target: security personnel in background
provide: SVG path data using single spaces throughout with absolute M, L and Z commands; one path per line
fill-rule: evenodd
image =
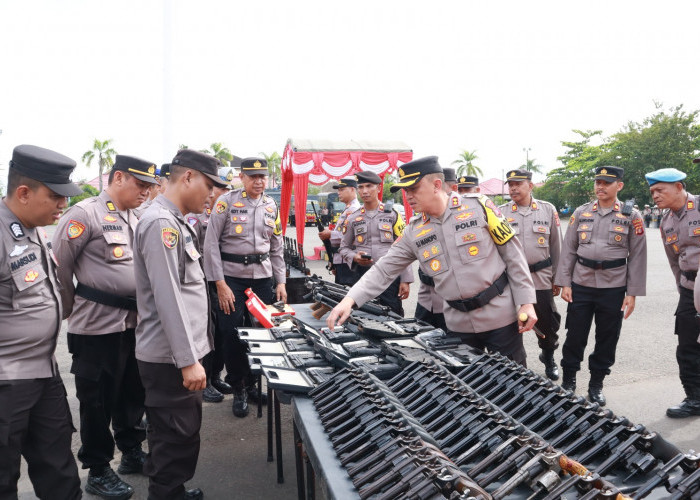
M 680 380 L 687 396 L 682 403 L 667 409 L 666 415 L 673 418 L 683 418 L 700 414 L 700 346 L 697 341 L 700 334 L 700 327 L 697 319 L 698 305 L 698 295 L 695 291 L 695 304 L 693 298 L 693 290 L 697 290 L 700 282 L 697 278 L 698 267 L 700 260 L 700 197 L 686 192 L 684 180 L 687 174 L 673 168 L 665 168 L 646 174 L 654 203 L 661 209 L 668 209 L 662 219 L 659 227 L 664 248 L 679 291 L 679 300 L 675 315 L 675 333 L 678 340 L 676 356 L 679 367 Z
M 443 168 L 443 173 L 445 177 L 445 184 L 444 188 L 448 195 L 450 191 L 458 191 L 458 182 L 455 169 L 451 168 Z
M 538 320 L 534 328 L 538 335 L 538 344 L 542 352 L 539 358 L 545 366 L 545 374 L 552 380 L 559 380 L 559 371 L 554 359 L 554 352 L 558 346 L 558 331 L 560 326 L 561 316 L 557 311 L 554 301 L 560 290 L 553 282 L 554 273 L 558 264 L 561 248 L 561 238 L 560 223 L 556 208 L 550 203 L 532 198 L 532 172 L 518 169 L 510 171 L 506 174 L 506 181 L 512 201 L 500 207 L 524 249 L 530 271 L 536 290 L 537 301 L 535 310 Z
M 130 156 L 118 155 L 109 175 L 107 188 L 97 196 L 78 202 L 61 218 L 53 238 L 53 247 L 60 265 L 58 269 L 64 318 L 68 318 L 68 346 L 73 358 L 71 371 L 75 376 L 76 395 L 80 403 L 80 423 L 81 447 L 77 455 L 85 469 L 90 469 L 86 490 L 96 495 L 111 498 L 133 493 L 131 486 L 121 480 L 110 467 L 115 443 L 122 453 L 121 463 L 118 470 L 120 474 L 141 473 L 145 456 L 141 446 L 146 432 L 140 425 L 144 412 L 144 392 L 135 358 L 135 330 L 137 322 L 136 287 L 132 244 L 134 231 L 138 220 L 133 211 L 147 199 L 150 191 L 156 184 L 154 163 Z
M 0 346 L 0 477 L 0 499 L 17 499 L 17 484 L 20 474 L 21 455 L 27 461 L 31 480 L 37 498 L 79 499 L 82 495 L 76 464 L 71 449 L 71 440 L 74 429 L 65 390 L 54 354 L 61 325 L 62 309 L 56 272 L 56 259 L 42 227 L 56 222 L 67 205 L 67 197 L 81 194 L 82 190 L 68 179 L 77 164 L 69 158 L 41 147 L 22 145 L 14 149 L 7 182 L 7 197 L 0 200 Z
M 400 181 L 392 189 L 403 188 L 412 210 L 424 214 L 419 218 L 413 218 L 405 229 L 401 238 L 394 243 L 388 253 L 351 289 L 346 297 L 332 311 L 327 321 L 329 327 L 333 327 L 338 319 L 341 324 L 348 317 L 354 304 L 360 306 L 380 293 L 401 272 L 417 260 L 424 273 L 434 279 L 436 292 L 444 298 L 446 305 L 444 312 L 448 329 L 472 347 L 498 352 L 524 365 L 526 356 L 521 333 L 532 328 L 537 320 L 534 310 L 535 291 L 522 247 L 507 222 L 493 202 L 484 196 L 472 195 L 446 194 L 442 187 L 443 174 L 436 157 L 432 156 L 406 163 L 399 169 Z M 518 324 L 517 317 L 523 313 L 527 315 L 527 321 Z
M 138 207 L 133 210 L 138 219 L 142 215 L 156 197 L 160 194 L 164 193 L 169 175 L 170 164 L 166 163 L 161 166 L 161 168 L 156 170 L 156 178 L 157 184 L 151 188 L 148 198 Z
M 338 190 L 338 199 L 347 205 L 339 217 L 333 230 L 327 228 L 318 234 L 321 240 L 326 240 L 330 239 L 331 245 L 335 250 L 333 257 L 333 266 L 335 274 L 335 282 L 339 284 L 348 285 L 354 284 L 358 279 L 355 274 L 348 265 L 344 263 L 339 251 L 340 246 L 342 239 L 342 230 L 345 222 L 351 214 L 360 209 L 360 204 L 357 198 L 357 181 L 354 177 L 350 178 L 343 178 L 332 188 Z
M 219 161 L 212 156 L 192 150 L 185 149 L 178 152 L 172 162 L 170 178 L 164 194 L 157 197 L 137 224 L 134 241 L 134 268 L 137 279 L 137 296 L 140 320 L 136 332 L 136 356 L 146 396 L 146 406 L 149 425 L 148 440 L 149 452 L 143 470 L 149 478 L 149 499 L 202 499 L 204 493 L 199 489 L 185 491 L 184 483 L 194 476 L 199 453 L 203 390 L 206 386 L 206 374 L 200 360 L 213 348 L 208 291 L 195 233 L 183 214 L 202 212 L 206 200 L 211 194 L 214 185 L 223 185 L 218 176 Z
M 457 190 L 459 194 L 480 193 L 479 182 L 478 177 L 468 176 L 461 176 L 457 182 Z
M 393 242 L 400 237 L 405 226 L 402 216 L 394 210 L 385 211 L 385 205 L 379 201 L 381 197 L 380 186 L 383 180 L 376 174 L 369 171 L 362 171 L 355 175 L 360 196 L 363 202 L 363 207 L 348 216 L 342 227 L 343 236 L 340 247 L 340 254 L 343 260 L 360 279 L 375 263 L 389 251 Z M 378 297 L 379 301 L 401 316 L 405 315 L 401 302 L 408 297 L 413 276 L 412 270 L 408 266 L 398 278 L 389 283 Z
M 259 397 L 266 400 L 259 388 L 255 389 L 247 355 L 247 344 L 239 339 L 236 328 L 244 326 L 247 297 L 244 292 L 249 287 L 266 304 L 273 304 L 273 279 L 276 284 L 276 300 L 286 301 L 286 269 L 283 253 L 283 244 L 278 208 L 274 200 L 264 194 L 269 174 L 266 160 L 259 158 L 247 158 L 242 160 L 240 177 L 244 187 L 225 194 L 219 198 L 212 213 L 206 235 L 204 249 L 204 263 L 208 282 L 215 282 L 219 308 L 216 313 L 217 327 L 223 334 L 224 358 L 227 371 L 227 381 L 233 388 L 234 397 L 232 411 L 236 417 L 245 417 L 248 413 L 248 395 L 254 400 Z
M 572 216 L 563 244 L 561 257 L 554 282 L 562 288 L 562 299 L 568 302 L 566 325 L 567 335 L 562 351 L 563 388 L 574 391 L 576 386 L 576 373 L 580 368 L 592 321 L 596 323 L 595 348 L 589 359 L 590 378 L 588 396 L 591 401 L 603 405 L 607 402 L 602 392 L 604 379 L 615 361 L 615 353 L 623 320 L 631 315 L 635 306 L 635 297 L 646 295 L 646 240 L 642 215 L 628 205 L 624 206 L 617 198 L 617 194 L 623 187 L 623 169 L 618 167 L 598 167 L 595 172 L 595 192 L 597 200 L 578 207 Z

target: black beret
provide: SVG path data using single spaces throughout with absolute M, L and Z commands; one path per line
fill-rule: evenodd
M 252 157 L 242 159 L 241 164 L 241 172 L 248 175 L 268 175 L 268 165 L 266 160 L 262 158 Z
M 156 183 L 156 168 L 155 164 L 139 158 L 125 155 L 117 155 L 111 171 L 123 171 L 129 173 L 139 180 L 150 183 Z
M 446 182 L 456 183 L 457 181 L 456 173 L 455 169 L 447 167 L 443 168 L 443 172 L 444 176 Z
M 363 183 L 382 184 L 382 179 L 378 175 L 373 172 L 369 171 L 360 171 L 355 174 L 355 178 L 358 184 Z
M 603 180 L 605 181 L 612 182 L 623 179 L 624 169 L 620 167 L 610 166 L 605 166 L 596 168 L 595 173 L 595 180 Z
M 390 187 L 392 193 L 402 188 L 409 187 L 413 185 L 420 180 L 423 176 L 434 173 L 443 173 L 443 170 L 439 164 L 437 156 L 430 156 L 417 159 L 404 164 L 398 169 L 399 181 Z
M 335 189 L 339 189 L 345 187 L 350 187 L 357 188 L 357 180 L 354 178 L 344 178 L 339 180 L 338 184 L 332 186 L 334 190 Z
M 216 158 L 212 156 L 195 150 L 187 149 L 181 149 L 172 160 L 171 165 L 179 166 L 190 169 L 197 170 L 212 180 L 218 187 L 227 187 L 226 183 L 222 181 L 218 175 L 218 170 L 222 163 Z
M 477 177 L 471 176 L 461 176 L 458 180 L 458 188 L 465 188 L 477 186 L 479 185 L 479 180 Z
M 40 182 L 60 196 L 77 196 L 83 192 L 81 188 L 70 181 L 70 176 L 76 166 L 75 161 L 59 153 L 33 145 L 21 145 L 14 148 L 12 159 L 9 164 L 11 170 L 15 171 L 24 176 Z
M 532 172 L 522 169 L 515 169 L 507 172 L 506 177 L 506 183 L 512 180 L 518 182 L 526 180 L 530 181 L 532 178 Z

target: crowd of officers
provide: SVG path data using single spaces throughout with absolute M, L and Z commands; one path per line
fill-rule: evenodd
M 250 287 L 265 303 L 287 300 L 279 208 L 264 192 L 269 174 L 264 158 L 247 158 L 240 164 L 242 188 L 230 190 L 233 174 L 210 155 L 183 148 L 162 168 L 136 157 L 117 155 L 105 191 L 66 210 L 67 198 L 83 191 L 69 180 L 76 162 L 54 151 L 27 145 L 15 147 L 9 169 L 7 196 L 0 203 L 0 499 L 15 498 L 22 455 L 38 498 L 80 498 L 82 493 L 71 445 L 72 418 L 54 354 L 62 321 L 67 318 L 68 343 L 80 412 L 80 463 L 89 471 L 86 490 L 103 498 L 126 499 L 135 491 L 110 468 L 115 446 L 121 451 L 120 475 L 143 473 L 149 477 L 149 499 L 203 498 L 201 489 L 185 490 L 184 483 L 193 477 L 199 453 L 202 401 L 221 402 L 224 393 L 233 393 L 232 414 L 245 418 L 249 399 L 264 397 L 254 385 L 244 345 L 235 329 L 247 323 L 244 291 Z M 623 187 L 623 169 L 615 167 L 596 168 L 595 200 L 576 209 L 563 239 L 557 211 L 550 203 L 532 198 L 531 172 L 516 169 L 506 174 L 511 201 L 499 207 L 479 192 L 478 179 L 441 168 L 435 156 L 403 164 L 391 192 L 402 189 L 415 214 L 407 224 L 395 209 L 380 202 L 382 179 L 372 172 L 361 172 L 334 185 L 346 207 L 334 229 L 319 234 L 337 248 L 333 262 L 337 282 L 354 286 L 327 319 L 330 328 L 346 320 L 353 307 L 376 297 L 400 316 L 413 278 L 411 263 L 418 260 L 420 288 L 415 316 L 456 335 L 471 346 L 499 353 L 526 365 L 522 333 L 535 328 L 547 377 L 557 381 L 561 375 L 554 359 L 561 319 L 553 300 L 559 293 L 568 304 L 566 337 L 562 349 L 562 386 L 574 391 L 593 318 L 596 322 L 595 347 L 589 358 L 589 399 L 604 406 L 603 380 L 610 372 L 623 319 L 633 313 L 636 297 L 646 293 L 646 240 L 643 214 L 616 196 Z M 659 228 L 680 295 L 676 316 L 677 357 L 686 400 L 666 411 L 669 417 L 700 415 L 700 330 L 696 316 L 700 303 L 700 284 L 695 284 L 700 256 L 700 200 L 685 191 L 685 174 L 672 168 L 646 174 L 654 202 L 665 212 Z M 51 242 L 41 227 L 59 222 Z M 148 455 L 141 447 L 148 439 Z

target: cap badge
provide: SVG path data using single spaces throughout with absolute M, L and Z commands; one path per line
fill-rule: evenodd
M 261 168 L 262 166 L 261 162 L 257 160 L 256 160 L 253 165 L 256 168 Z
M 460 177 L 459 182 L 460 183 L 464 183 L 466 182 L 466 178 L 464 177 Z
M 517 174 L 515 173 L 517 172 L 513 171 L 511 172 L 509 177 L 513 177 Z
M 404 177 L 405 175 L 405 173 L 403 169 L 401 168 L 399 168 L 399 175 L 400 177 Z
M 606 169 L 602 169 L 600 172 L 600 174 L 607 174 L 607 170 Z
M 153 175 L 155 174 L 155 167 L 156 166 L 152 165 L 148 168 L 148 174 Z
M 233 174 L 230 170 L 226 177 L 226 180 L 230 182 L 233 178 Z

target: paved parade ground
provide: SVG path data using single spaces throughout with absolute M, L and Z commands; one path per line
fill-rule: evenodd
M 604 391 L 610 409 L 615 413 L 658 433 L 685 451 L 691 449 L 700 450 L 700 417 L 678 420 L 665 417 L 666 408 L 681 401 L 685 397 L 678 376 L 678 368 L 675 358 L 676 339 L 673 333 L 674 313 L 678 298 L 673 277 L 663 250 L 658 228 L 647 232 L 648 250 L 647 296 L 637 298 L 635 311 L 630 318 L 624 321 L 617 351 L 617 359 L 610 376 L 606 378 Z M 290 406 L 282 405 L 282 419 L 285 484 L 276 484 L 276 463 L 267 463 L 266 418 L 258 419 L 252 406 L 250 415 L 244 419 L 234 418 L 231 412 L 232 396 L 228 395 L 222 404 L 204 403 L 201 450 L 196 475 L 188 486 L 202 488 L 207 499 L 296 498 L 296 487 Z M 78 408 L 73 377 L 70 373 L 70 356 L 66 349 L 65 322 L 56 353 L 66 387 L 75 425 L 78 426 Z M 534 332 L 527 332 L 525 340 L 529 367 L 544 376 L 544 368 L 537 358 L 539 352 Z M 136 490 L 134 499 L 147 499 L 147 479 L 142 476 L 123 476 Z M 313 247 L 321 245 L 316 228 L 306 228 L 306 255 L 313 255 Z M 35 498 L 23 465 L 19 499 Z M 578 373 L 577 394 L 585 395 L 588 382 L 587 362 L 584 358 L 584 370 Z M 311 271 L 326 279 L 332 279 L 325 268 L 325 262 L 308 261 Z M 413 283 L 410 298 L 403 304 L 408 317 L 415 309 L 418 284 Z M 566 311 L 565 303 L 558 298 L 557 305 L 564 321 Z M 80 438 L 76 432 L 73 441 L 73 451 L 77 453 Z M 84 486 L 88 471 L 80 470 Z M 566 333 L 562 325 L 560 332 L 561 344 Z M 286 235 L 295 236 L 294 228 L 289 228 Z M 112 463 L 115 470 L 119 462 L 118 455 Z M 561 360 L 560 348 L 555 355 L 557 362 Z M 586 356 L 593 350 L 590 341 Z M 97 498 L 86 493 L 84 498 Z M 53 227 L 48 228 L 51 237 Z

